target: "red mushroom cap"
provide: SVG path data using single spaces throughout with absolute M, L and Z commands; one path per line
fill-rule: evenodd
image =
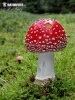
M 39 20 L 38 20 L 30 26 L 30 27 L 26 36 L 25 41 L 26 46 L 29 51 L 34 52 L 40 52 L 38 53 L 43 52 L 53 52 L 57 51 L 62 50 L 66 47 L 67 41 L 67 37 L 63 27 L 61 26 L 63 25 L 58 24 L 60 23 L 55 20 L 51 19 L 41 19 Z

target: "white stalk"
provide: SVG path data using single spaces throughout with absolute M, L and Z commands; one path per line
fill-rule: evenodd
M 48 78 L 53 79 L 55 78 L 54 67 L 54 53 L 52 52 L 49 52 L 45 53 L 40 53 L 38 59 L 38 65 L 37 74 L 35 78 L 37 80 L 41 80 L 50 79 Z

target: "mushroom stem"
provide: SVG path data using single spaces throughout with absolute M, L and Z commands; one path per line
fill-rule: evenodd
M 18 60 L 19 65 L 21 62 L 21 60 Z
M 54 53 L 52 52 L 47 52 L 45 53 L 40 53 L 39 55 L 38 62 L 38 66 L 39 66 L 37 70 L 37 74 L 35 78 L 37 80 L 41 80 L 50 79 L 54 79 L 55 78 L 54 67 Z

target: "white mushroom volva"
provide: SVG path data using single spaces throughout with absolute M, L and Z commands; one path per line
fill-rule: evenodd
M 67 37 L 64 29 L 56 20 L 50 19 L 41 19 L 39 20 L 38 20 L 31 25 L 29 29 L 25 38 L 25 42 L 27 49 L 31 52 L 35 53 L 39 53 L 38 61 L 38 65 L 37 74 L 35 78 L 37 80 L 41 80 L 43 81 L 50 78 L 51 79 L 55 78 L 54 67 L 54 52 L 62 50 L 66 47 L 67 41 Z

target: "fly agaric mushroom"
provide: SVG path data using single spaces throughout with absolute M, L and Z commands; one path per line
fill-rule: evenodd
M 53 79 L 55 78 L 54 67 L 54 52 L 62 50 L 66 47 L 67 43 L 67 38 L 64 28 L 63 29 L 62 25 L 60 25 L 58 21 L 51 19 L 42 19 L 38 20 L 31 25 L 29 29 L 25 38 L 25 42 L 27 49 L 31 52 L 35 53 L 39 53 L 38 61 L 38 65 L 37 74 L 35 78 L 35 80 L 38 80 L 43 81 L 45 85 L 46 81 L 45 83 L 44 80 L 47 81 L 49 80 L 47 79 Z M 40 84 L 39 82 L 38 84 Z
M 23 60 L 25 59 L 21 56 L 17 56 L 19 57 L 16 57 L 15 61 L 16 61 L 20 64 L 22 60 Z

